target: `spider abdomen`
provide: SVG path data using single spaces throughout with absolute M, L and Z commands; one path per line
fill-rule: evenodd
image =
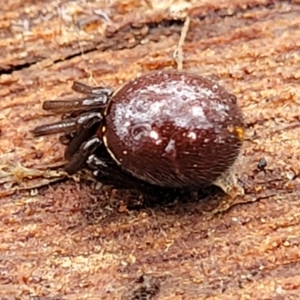
M 241 147 L 243 136 L 242 116 L 235 97 L 227 92 L 220 86 L 200 76 L 190 73 L 174 71 L 156 71 L 140 77 L 127 83 L 113 94 L 105 110 L 105 125 L 99 127 L 98 134 L 103 140 L 106 147 L 114 161 L 126 172 L 148 183 L 165 187 L 197 187 L 211 183 L 230 167 L 235 160 Z

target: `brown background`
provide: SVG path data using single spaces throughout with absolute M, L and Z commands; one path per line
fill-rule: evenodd
M 8 0 L 1 3 L 0 14 L 0 159 L 0 299 L 141 299 L 143 292 L 150 299 L 300 299 L 300 207 L 299 203 L 300 183 L 299 175 L 300 51 L 300 1 L 237 0 L 211 1 L 150 0 L 146 1 L 53 1 Z M 215 210 L 216 199 L 184 203 L 179 201 L 170 207 L 157 205 L 129 210 L 127 193 L 110 189 L 95 190 L 96 186 L 89 181 L 76 179 L 61 180 L 63 174 L 56 168 L 63 163 L 63 147 L 57 142 L 57 136 L 33 139 L 29 131 L 35 126 L 58 119 L 42 111 L 41 105 L 44 100 L 73 95 L 70 87 L 73 80 L 79 80 L 92 85 L 107 85 L 116 88 L 128 80 L 154 69 L 176 68 L 173 53 L 178 43 L 184 18 L 188 15 L 192 18 L 185 43 L 183 68 L 216 80 L 236 95 L 245 115 L 247 138 L 240 159 L 235 168 L 240 184 L 245 188 L 245 195 L 230 202 L 223 198 Z M 268 164 L 264 173 L 257 170 L 257 163 L 263 156 Z

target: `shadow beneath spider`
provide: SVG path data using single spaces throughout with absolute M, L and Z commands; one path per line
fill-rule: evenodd
M 207 206 L 207 209 L 211 208 L 214 201 L 222 196 L 224 196 L 224 192 L 218 186 L 212 185 L 201 189 L 192 191 L 188 190 L 180 189 L 162 189 L 158 188 L 151 193 L 145 193 L 138 191 L 131 191 L 133 190 L 125 191 L 129 194 L 127 208 L 130 210 L 155 209 L 159 209 L 163 210 L 169 208 L 181 206 L 185 207 L 188 205 L 193 205 L 201 203 Z M 140 197 L 134 197 L 134 193 L 135 194 Z
M 106 188 L 97 191 L 93 191 L 83 209 L 83 214 L 88 224 L 98 224 L 96 223 L 106 224 L 116 222 L 122 222 L 121 220 L 128 217 L 128 214 L 142 212 L 144 211 L 150 215 L 155 212 L 160 214 L 161 216 L 166 215 L 178 217 L 188 214 L 201 215 L 205 212 L 210 212 L 216 208 L 225 194 L 219 187 L 213 185 L 194 191 L 190 191 L 179 189 L 165 189 L 157 187 L 153 190 L 145 192 L 138 190 L 129 189 Z

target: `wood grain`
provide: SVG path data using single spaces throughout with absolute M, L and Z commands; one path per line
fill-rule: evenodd
M 299 299 L 300 287 L 300 204 L 300 163 L 300 118 L 300 5 L 300 1 L 229 1 L 157 1 L 68 1 L 60 0 L 43 2 L 8 0 L 0 8 L 0 277 L 0 299 L 255 299 Z M 233 170 L 246 193 L 231 202 L 219 197 L 204 200 L 178 201 L 171 206 L 155 204 L 133 210 L 128 203 L 138 200 L 138 195 L 110 188 L 97 189 L 97 185 L 83 178 L 65 178 L 60 169 L 63 163 L 63 147 L 55 136 L 33 139 L 30 130 L 36 126 L 60 118 L 42 112 L 41 105 L 44 100 L 75 97 L 70 88 L 74 79 L 93 85 L 105 85 L 116 88 L 130 79 L 154 69 L 176 68 L 173 54 L 177 46 L 186 15 L 191 18 L 183 50 L 184 56 L 183 69 L 193 71 L 217 81 L 236 95 L 244 113 L 247 136 L 240 158 Z M 264 171 L 258 170 L 257 165 L 262 156 L 268 163 Z

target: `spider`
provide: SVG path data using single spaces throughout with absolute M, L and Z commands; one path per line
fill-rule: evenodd
M 91 87 L 82 83 L 74 82 L 73 90 L 84 95 L 83 98 L 67 101 L 52 100 L 44 102 L 43 109 L 62 114 L 61 121 L 36 127 L 33 131 L 34 136 L 39 136 L 58 133 L 62 134 L 59 140 L 66 146 L 65 155 L 67 162 L 65 169 L 71 175 L 83 168 L 90 169 L 97 180 L 103 183 L 131 189 L 138 187 L 147 189 L 147 186 L 176 189 L 196 189 L 211 184 L 233 164 L 239 153 L 243 138 L 242 116 L 235 97 L 217 84 L 196 74 L 180 71 L 164 70 L 151 72 L 141 76 L 127 83 L 115 91 L 106 87 Z

